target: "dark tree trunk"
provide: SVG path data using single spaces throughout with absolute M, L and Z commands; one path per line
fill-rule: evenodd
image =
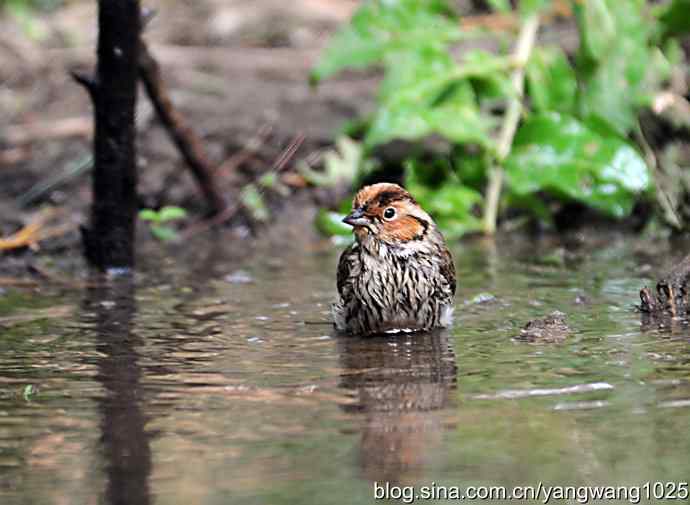
M 137 180 L 135 138 L 135 118 L 141 21 L 139 0 L 99 0 L 99 27 L 96 77 L 75 76 L 80 83 L 87 87 L 93 100 L 95 121 L 93 189 L 93 198 L 90 225 L 82 230 L 86 257 L 90 263 L 101 270 L 123 268 L 128 269 L 134 266 L 134 240 L 137 204 L 136 185 Z

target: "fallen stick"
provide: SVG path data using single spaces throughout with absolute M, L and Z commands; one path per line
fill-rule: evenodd
M 202 141 L 186 123 L 183 117 L 174 107 L 160 73 L 160 67 L 149 51 L 146 43 L 142 40 L 140 45 L 139 58 L 139 73 L 147 94 L 166 130 L 184 158 L 206 199 L 212 215 L 220 214 L 228 207 L 221 193 L 217 183 L 215 171 L 204 150 Z

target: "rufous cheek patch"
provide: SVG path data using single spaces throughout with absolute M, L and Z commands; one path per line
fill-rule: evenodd
M 413 240 L 419 237 L 423 232 L 423 227 L 418 220 L 411 216 L 404 216 L 385 223 L 381 235 L 382 239 L 389 242 L 396 241 L 405 242 Z

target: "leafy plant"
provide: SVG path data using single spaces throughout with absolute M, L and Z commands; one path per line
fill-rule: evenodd
M 376 65 L 383 69 L 376 110 L 366 124 L 361 157 L 365 161 L 374 147 L 398 139 L 419 142 L 433 135 L 446 141 L 452 154 L 431 161 L 412 154 L 405 164 L 408 188 L 433 214 L 452 237 L 481 228 L 492 234 L 499 208 L 519 206 L 548 223 L 551 214 L 545 201 L 580 202 L 608 216 L 622 218 L 630 214 L 637 199 L 648 197 L 653 184 L 645 161 L 629 138 L 639 131 L 638 115 L 642 108 L 649 106 L 669 75 L 674 47 L 672 37 L 688 31 L 689 23 L 675 19 L 689 0 L 675 0 L 668 6 L 652 11 L 644 0 L 591 0 L 571 3 L 581 41 L 579 49 L 570 59 L 558 45 L 535 45 L 540 16 L 553 6 L 547 0 L 522 1 L 516 15 L 522 26 L 512 53 L 473 49 L 456 56 L 458 43 L 479 33 L 464 28 L 443 0 L 368 0 L 356 11 L 350 24 L 336 34 L 312 74 L 314 84 L 346 68 L 361 69 Z M 510 2 L 495 0 L 489 3 L 498 10 L 509 11 Z M 484 220 L 478 214 L 483 206 Z
M 171 223 L 178 220 L 183 219 L 187 216 L 186 210 L 182 208 L 174 206 L 166 206 L 157 211 L 153 209 L 144 209 L 139 212 L 139 218 L 145 221 L 149 222 L 151 232 L 159 241 L 168 242 L 176 240 L 179 236 L 176 229 L 166 224 Z
M 636 196 L 646 191 L 650 184 L 650 178 L 645 164 L 634 148 L 625 142 L 614 137 L 605 138 L 598 135 L 584 124 L 571 116 L 554 112 L 532 115 L 520 128 L 513 143 L 513 149 L 505 164 L 508 184 L 514 194 L 523 197 L 534 195 L 541 190 L 563 199 L 576 200 L 613 217 L 625 218 L 632 210 Z

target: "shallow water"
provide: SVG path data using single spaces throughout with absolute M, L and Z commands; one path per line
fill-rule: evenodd
M 245 504 L 353 504 L 374 502 L 374 481 L 402 485 L 490 486 L 585 485 L 644 485 L 647 481 L 680 482 L 690 477 L 690 333 L 680 327 L 672 331 L 642 328 L 633 307 L 638 289 L 654 276 L 644 264 L 648 259 L 623 239 L 609 238 L 574 251 L 532 244 L 492 246 L 477 241 L 454 249 L 459 278 L 455 328 L 446 332 L 365 340 L 337 337 L 327 322 L 339 250 L 319 247 L 310 252 L 274 248 L 237 264 L 215 259 L 211 265 L 168 261 L 130 283 L 36 292 L 7 288 L 0 300 L 0 504 Z M 530 343 L 514 339 L 526 321 L 557 309 L 565 312 L 573 334 L 560 343 Z

